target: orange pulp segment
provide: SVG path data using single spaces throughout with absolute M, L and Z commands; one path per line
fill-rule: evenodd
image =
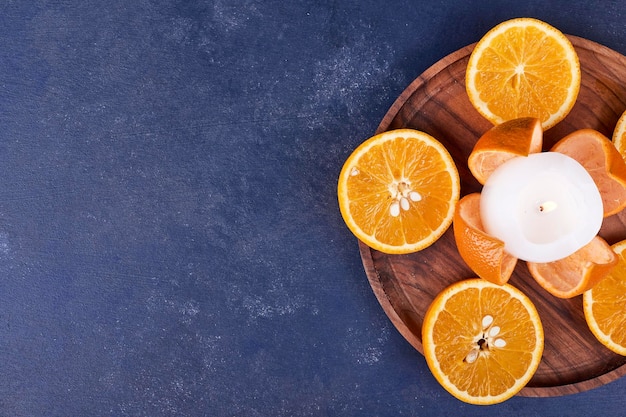
M 425 314 L 422 330 L 422 338 L 425 358 L 431 371 L 439 383 L 452 395 L 466 403 L 487 405 L 505 401 L 517 393 L 528 383 L 540 363 L 544 344 L 543 328 L 537 311 L 530 299 L 516 288 L 508 284 L 499 286 L 482 279 L 467 279 L 453 284 L 437 295 Z
M 379 134 L 362 143 L 347 159 L 340 173 L 338 183 L 338 197 L 341 214 L 348 227 L 358 239 L 372 248 L 387 253 L 409 253 L 423 249 L 431 245 L 445 232 L 452 222 L 455 205 L 459 198 L 460 190 L 459 174 L 452 158 L 443 145 L 429 134 L 412 129 L 399 129 Z

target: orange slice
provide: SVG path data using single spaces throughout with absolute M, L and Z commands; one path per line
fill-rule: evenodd
M 613 144 L 625 160 L 626 158 L 626 110 L 620 117 L 613 132 L 612 139 Z
M 551 150 L 562 153 L 576 160 L 589 172 L 600 192 L 602 199 L 605 217 L 618 213 L 626 206 L 626 163 L 611 141 L 599 132 L 592 129 L 580 129 L 568 135 L 555 144 Z
M 528 154 L 541 152 L 542 148 L 543 131 L 539 119 L 527 117 L 515 119 L 496 125 L 481 136 L 475 145 L 468 159 L 468 166 L 474 177 L 483 185 L 494 170 L 510 159 L 519 156 L 528 156 Z
M 400 129 L 376 135 L 363 143 L 349 156 L 342 169 L 338 181 L 338 198 L 341 213 L 346 224 L 356 237 L 372 248 L 387 253 L 409 253 L 423 249 L 431 245 L 445 232 L 452 222 L 455 205 L 459 198 L 460 188 L 459 174 L 451 156 L 442 144 L 426 133 L 410 129 Z
M 601 281 L 590 290 L 583 293 L 583 307 L 586 321 L 594 336 L 605 346 L 616 353 L 626 356 L 626 261 L 625 254 L 626 240 L 612 246 L 613 251 L 617 254 L 618 260 L 617 266 Z
M 566 36 L 557 29 L 542 21 L 530 18 L 515 18 L 501 23 L 493 28 L 481 38 L 469 58 L 466 75 L 466 88 L 470 101 L 480 113 L 494 124 L 521 117 L 535 117 L 540 118 L 544 131 L 553 126 L 567 115 L 575 103 L 580 87 L 581 76 L 578 56 L 573 46 Z
M 533 376 L 541 360 L 544 343 L 543 329 L 538 313 L 530 299 L 510 284 L 499 286 L 481 279 L 468 279 L 453 284 L 438 295 L 427 310 L 422 327 L 422 338 L 424 353 L 428 366 L 439 383 L 452 395 L 466 403 L 487 405 L 505 401 L 521 390 Z
M 547 291 L 558 298 L 570 298 L 578 295 L 590 289 L 607 275 L 615 266 L 618 260 L 616 255 L 606 241 L 597 235 L 591 242 L 567 257 L 557 261 L 546 263 L 539 263 L 527 262 L 529 270 L 534 279 Z
M 453 222 L 454 235 L 459 253 L 468 266 L 480 277 L 495 284 L 502 285 L 508 281 L 516 266 L 517 258 L 504 251 L 504 242 L 487 234 L 484 230 L 480 216 L 480 193 L 472 193 L 459 200 Z

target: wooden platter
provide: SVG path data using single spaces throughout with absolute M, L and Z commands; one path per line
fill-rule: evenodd
M 540 288 L 529 275 L 525 262 L 519 261 L 510 282 L 529 296 L 535 304 L 541 317 L 545 333 L 545 346 L 542 361 L 535 375 L 519 395 L 537 397 L 557 396 L 580 392 L 606 384 L 626 374 L 626 357 L 614 354 L 599 343 L 589 331 L 584 318 L 581 296 L 566 300 L 555 298 Z M 381 122 L 377 132 L 406 127 L 423 131 L 432 135 L 444 144 L 456 162 L 461 180 L 461 196 L 480 191 L 482 187 L 472 176 L 467 167 L 467 159 L 476 140 L 492 125 L 473 108 L 466 95 L 464 81 L 466 65 L 474 45 L 468 45 L 438 62 L 413 81 L 394 103 Z M 359 241 L 360 252 L 368 279 L 376 296 L 387 315 L 398 330 L 414 348 L 422 353 L 421 326 L 426 309 L 437 294 L 452 282 L 476 276 L 458 255 L 451 228 L 433 245 L 423 251 L 407 255 L 389 255 L 373 250 Z M 588 40 L 573 36 L 568 36 L 576 49 L 581 63 L 582 82 L 578 100 L 567 118 L 544 133 L 544 150 L 549 149 L 558 139 L 575 130 L 583 128 L 594 128 L 610 138 L 619 117 L 626 108 L 626 57 L 608 48 Z M 611 244 L 626 238 L 626 212 L 604 219 L 600 234 Z

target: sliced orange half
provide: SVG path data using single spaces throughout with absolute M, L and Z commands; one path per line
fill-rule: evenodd
M 541 360 L 544 344 L 543 328 L 537 311 L 530 299 L 516 288 L 508 284 L 500 286 L 481 279 L 469 279 L 455 283 L 441 292 L 434 300 L 426 312 L 422 329 L 422 339 L 425 358 L 432 373 L 440 384 L 455 397 L 467 403 L 487 405 L 505 401 L 520 391 L 533 376 Z
M 465 196 L 458 201 L 453 223 L 454 236 L 459 253 L 468 266 L 480 277 L 495 284 L 502 285 L 508 281 L 516 266 L 517 258 L 504 251 L 504 242 L 487 234 L 484 230 L 480 216 L 480 193 L 474 193 Z
M 356 237 L 370 247 L 383 252 L 400 254 L 414 252 L 430 246 L 445 232 L 452 222 L 455 205 L 459 198 L 460 188 L 459 174 L 451 156 L 441 143 L 426 133 L 410 129 L 399 129 L 379 134 L 362 143 L 349 157 L 342 168 L 338 182 L 338 200 L 341 213 L 346 224 Z
M 618 121 L 612 135 L 612 141 L 614 145 L 625 160 L 626 158 L 626 111 L 624 111 L 618 120 Z
M 558 298 L 569 298 L 579 295 L 593 287 L 612 271 L 618 261 L 617 257 L 606 241 L 597 235 L 591 242 L 567 257 L 557 261 L 546 263 L 539 263 L 527 262 L 529 270 L 534 279 L 547 291 Z
M 564 34 L 557 29 L 542 21 L 530 18 L 516 18 L 501 23 L 490 30 L 478 42 L 469 59 L 466 75 L 466 88 L 470 101 L 480 113 L 494 124 L 521 117 L 535 117 L 540 119 L 544 130 L 553 126 L 565 117 L 573 106 L 579 93 L 581 77 L 579 59 L 573 46 Z
M 612 246 L 618 258 L 617 266 L 602 280 L 590 290 L 583 293 L 583 305 L 585 318 L 590 329 L 596 338 L 605 346 L 617 354 L 626 356 L 626 260 L 625 255 L 626 241 L 622 241 Z
M 626 206 L 626 163 L 611 141 L 598 131 L 591 129 L 580 129 L 566 136 L 553 146 L 552 151 L 562 153 L 576 160 L 589 172 L 600 192 L 602 199 L 605 217 L 618 213 Z
M 468 159 L 468 166 L 474 177 L 483 185 L 494 170 L 510 159 L 519 156 L 527 156 L 532 153 L 542 152 L 543 132 L 539 119 L 527 117 L 515 119 L 496 125 L 481 136 L 475 145 Z

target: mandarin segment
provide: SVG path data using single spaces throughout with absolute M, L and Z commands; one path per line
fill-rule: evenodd
M 453 230 L 458 251 L 464 261 L 479 277 L 496 284 L 501 285 L 507 282 L 512 274 L 517 263 L 517 258 L 504 251 L 504 242 L 487 234 L 484 230 L 480 216 L 480 193 L 474 193 L 465 196 L 458 201 L 453 222 Z
M 490 30 L 479 41 L 470 56 L 466 73 L 466 89 L 470 100 L 479 113 L 495 124 L 521 117 L 535 117 L 540 119 L 544 130 L 552 127 L 567 115 L 575 103 L 580 87 L 581 76 L 579 59 L 573 46 L 566 36 L 557 29 L 540 20 L 529 18 L 516 18 L 501 23 Z
M 626 356 L 626 247 L 626 241 L 621 241 L 612 246 L 613 251 L 617 254 L 618 261 L 616 267 L 601 281 L 583 294 L 583 308 L 587 324 L 598 341 L 615 353 Z
M 455 205 L 459 198 L 460 186 L 458 171 L 450 155 L 441 143 L 426 133 L 410 129 L 400 129 L 376 135 L 361 144 L 345 162 L 338 179 L 338 198 L 341 214 L 347 226 L 359 239 L 372 248 L 387 253 L 410 253 L 426 248 L 435 242 L 451 224 Z
M 601 133 L 593 129 L 581 129 L 567 135 L 554 145 L 551 151 L 562 153 L 576 160 L 589 172 L 600 192 L 602 198 L 605 217 L 618 213 L 626 206 L 626 163 L 611 141 Z
M 542 356 L 544 339 L 540 318 L 532 302 L 522 292 L 507 284 L 499 286 L 480 279 L 467 279 L 453 284 L 436 296 L 426 312 L 422 329 L 422 337 L 425 358 L 431 371 L 440 384 L 457 399 L 473 404 L 495 404 L 510 398 L 525 386 L 537 369 Z

